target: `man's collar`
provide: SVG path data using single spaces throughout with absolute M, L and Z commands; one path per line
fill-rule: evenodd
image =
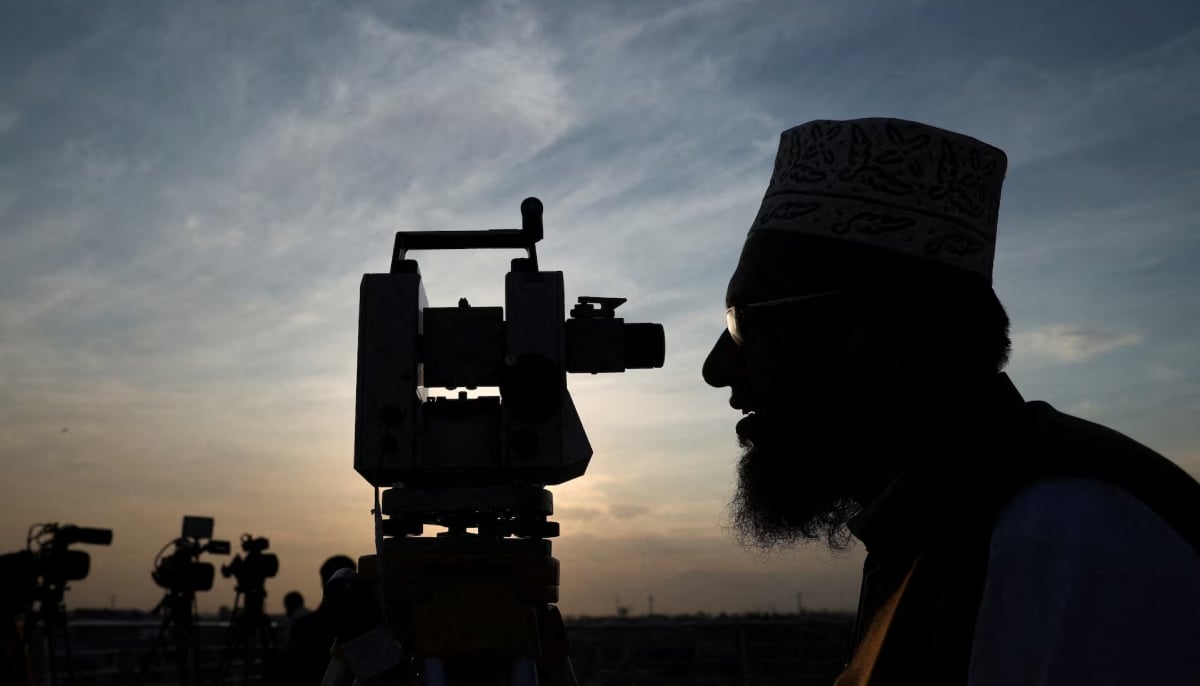
M 923 540 L 928 529 L 954 513 L 973 510 L 972 493 L 961 487 L 965 480 L 978 473 L 978 462 L 1000 451 L 1020 410 L 1026 402 L 1006 374 L 998 373 L 991 388 L 985 391 L 978 407 L 981 421 L 977 443 L 964 445 L 953 463 L 912 463 L 904 467 L 873 501 L 847 523 L 850 532 L 865 544 L 868 550 L 877 547 L 903 545 Z

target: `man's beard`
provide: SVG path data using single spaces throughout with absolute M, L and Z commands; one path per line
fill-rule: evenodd
M 767 551 L 791 548 L 803 543 L 822 541 L 833 551 L 846 550 L 852 540 L 846 523 L 862 509 L 849 493 L 856 477 L 861 478 L 860 461 L 853 458 L 853 451 L 848 444 L 848 433 L 838 430 L 836 424 L 813 422 L 801 430 L 792 422 L 771 421 L 755 414 L 739 422 L 739 445 L 744 449 L 738 464 L 738 485 L 729 507 L 731 530 L 742 545 Z

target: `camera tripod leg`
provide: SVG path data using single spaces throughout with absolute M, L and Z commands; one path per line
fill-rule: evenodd
M 45 655 L 45 659 L 49 669 L 51 686 L 57 686 L 58 682 L 56 664 L 53 645 L 52 634 L 48 626 L 43 628 L 44 633 L 43 640 Z
M 192 673 L 194 667 L 192 663 L 195 653 L 194 643 L 190 633 L 186 637 L 179 635 L 179 628 L 175 627 L 177 645 L 175 648 L 176 668 L 181 686 L 188 686 L 190 682 Z
M 135 683 L 140 685 L 146 683 L 150 672 L 156 661 L 161 660 L 165 669 L 170 655 L 174 658 L 178 682 L 182 686 L 189 686 L 196 669 L 194 661 L 198 652 L 198 648 L 194 625 L 195 601 L 186 597 L 174 598 L 168 595 L 150 612 L 163 617 L 150 650 L 143 654 L 139 673 Z M 169 641 L 174 644 L 173 651 L 168 651 L 167 646 Z
M 224 686 L 226 673 L 231 667 L 232 654 L 242 643 L 241 631 L 242 627 L 242 616 L 239 610 L 239 605 L 241 598 L 240 591 L 235 596 L 235 600 L 230 618 L 230 623 L 226 635 L 225 646 L 213 682 L 217 686 Z M 243 673 L 243 682 L 245 676 Z
M 59 682 L 58 665 L 54 638 L 56 631 L 60 632 L 63 645 L 63 657 L 67 670 L 68 685 L 74 682 L 74 676 L 68 628 L 65 618 L 65 611 L 60 608 L 56 614 L 43 613 L 38 621 L 41 636 L 39 642 L 44 652 L 44 662 L 47 666 L 49 673 L 51 686 L 57 686 Z M 61 624 L 57 621 L 62 618 Z
M 239 631 L 236 617 L 233 617 L 227 631 L 226 636 L 225 646 L 213 680 L 214 686 L 223 686 L 227 672 L 231 667 L 231 661 L 233 653 L 240 642 L 238 638 Z
M 63 623 L 60 627 L 64 649 L 65 658 L 67 670 L 68 684 L 75 684 L 75 679 L 73 664 L 73 658 L 71 648 L 71 644 L 69 632 L 69 627 L 64 617 Z
M 152 646 L 151 650 L 143 655 L 138 678 L 136 682 L 139 686 L 145 683 L 148 673 L 155 658 L 163 654 L 167 634 L 172 622 L 170 615 L 164 614 L 163 619 Z M 187 682 L 183 677 L 182 666 L 180 666 L 180 681 L 182 686 L 186 686 Z M 162 602 L 152 612 L 157 615 L 163 607 Z
M 261 670 L 263 679 L 268 682 L 274 681 L 278 675 L 279 665 L 279 648 L 270 619 L 267 615 L 263 613 L 260 617 L 259 628 L 259 646 L 262 659 Z
M 242 672 L 241 679 L 242 683 L 249 683 L 252 675 L 253 655 L 256 646 L 261 655 L 260 677 L 269 683 L 277 674 L 276 643 L 269 617 L 257 610 L 249 612 L 243 607 L 239 609 L 238 602 L 236 598 L 227 636 L 224 651 L 213 683 L 217 686 L 223 686 L 229 673 L 233 668 L 234 656 L 241 652 Z

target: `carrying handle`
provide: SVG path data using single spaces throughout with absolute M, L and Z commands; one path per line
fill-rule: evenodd
M 535 244 L 543 238 L 542 203 L 537 197 L 528 197 L 521 203 L 522 229 L 476 230 L 425 230 L 397 232 L 392 255 L 391 273 L 403 271 L 401 264 L 405 261 L 407 252 L 411 250 L 515 249 L 524 249 L 535 270 L 537 261 Z

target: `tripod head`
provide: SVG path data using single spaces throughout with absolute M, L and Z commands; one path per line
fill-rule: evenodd
M 151 575 L 156 584 L 172 595 L 193 597 L 196 592 L 211 590 L 214 578 L 213 564 L 198 561 L 202 553 L 229 555 L 230 545 L 228 541 L 212 540 L 213 519 L 208 517 L 184 516 L 181 536 L 165 544 L 156 555 Z
M 241 547 L 246 556 L 237 555 L 229 564 L 221 567 L 222 576 L 226 578 L 235 577 L 236 581 L 235 591 L 245 594 L 247 599 L 246 606 L 249 611 L 254 606 L 261 612 L 263 598 L 267 595 L 264 586 L 266 579 L 275 577 L 279 568 L 279 563 L 276 555 L 264 552 L 270 547 L 268 539 L 261 537 L 256 538 L 245 532 L 241 537 Z

